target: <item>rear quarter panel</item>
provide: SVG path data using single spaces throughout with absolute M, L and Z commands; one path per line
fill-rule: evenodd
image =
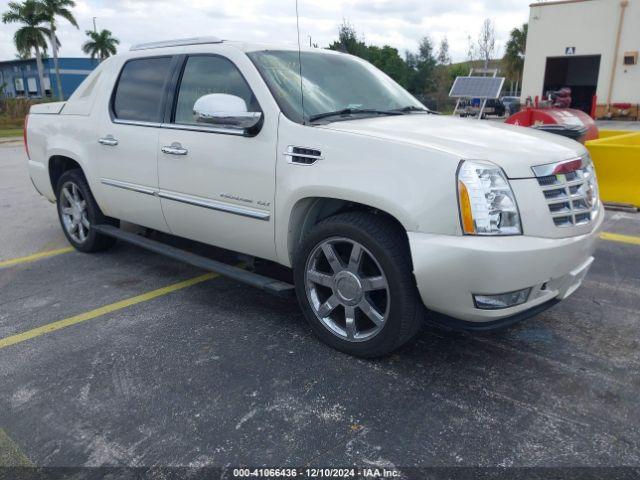
M 96 147 L 98 119 L 97 111 L 102 107 L 106 109 L 106 102 L 109 96 L 114 75 L 111 61 L 106 61 L 81 84 L 69 101 L 35 105 L 31 107 L 28 119 L 27 136 L 30 158 L 28 163 L 30 176 L 37 190 L 50 201 L 55 201 L 55 185 L 52 185 L 49 173 L 49 165 L 52 158 L 56 156 L 68 157 L 79 164 L 99 205 L 103 204 L 101 197 L 95 163 L 90 162 Z M 87 86 L 91 86 L 91 92 L 87 92 Z
M 95 135 L 95 128 L 86 116 L 64 115 L 48 115 L 30 114 L 28 124 L 28 142 L 30 155 L 29 166 L 29 172 L 36 188 L 44 196 L 51 201 L 55 201 L 54 185 L 51 184 L 49 173 L 49 163 L 52 157 L 61 156 L 70 158 L 79 164 L 85 175 L 93 192 L 97 192 L 95 180 L 94 170 L 90 161 Z

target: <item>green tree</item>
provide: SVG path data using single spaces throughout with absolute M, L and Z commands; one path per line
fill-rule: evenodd
M 50 35 L 50 31 L 42 25 L 47 21 L 46 16 L 40 11 L 38 2 L 34 0 L 26 0 L 22 3 L 14 2 L 9 2 L 8 6 L 9 10 L 3 13 L 2 18 L 2 23 L 18 23 L 22 25 L 14 34 L 14 42 L 17 50 L 20 57 L 30 58 L 32 49 L 35 51 L 37 69 L 41 89 L 44 97 L 44 71 L 42 61 L 42 53 L 46 52 L 47 46 L 46 38 Z
M 490 19 L 486 18 L 483 23 L 478 38 L 478 51 L 484 63 L 484 68 L 488 69 L 491 61 L 496 51 L 496 38 L 494 22 Z
M 386 45 L 382 47 L 372 46 L 367 46 L 363 40 L 359 39 L 355 28 L 347 21 L 344 19 L 338 30 L 338 40 L 329 45 L 329 49 L 346 53 L 356 56 L 368 61 L 388 75 L 404 87 L 408 87 L 409 72 L 406 64 L 399 54 L 398 50 L 390 46 Z
M 417 53 L 407 53 L 406 60 L 409 71 L 409 91 L 417 95 L 423 95 L 435 90 L 436 84 L 434 74 L 435 68 L 437 61 L 434 55 L 433 43 L 429 36 L 425 36 L 421 41 Z
M 504 69 L 508 77 L 509 77 L 513 80 L 520 81 L 522 74 L 526 49 L 526 43 L 528 31 L 528 24 L 524 23 L 521 28 L 515 28 L 511 31 L 509 39 L 506 44 L 505 53 L 503 60 Z
M 70 9 L 75 7 L 75 0 L 38 0 L 39 9 L 46 19 L 49 24 L 49 38 L 53 54 L 54 66 L 56 74 L 56 79 L 59 99 L 63 102 L 64 96 L 61 81 L 58 57 L 58 51 L 60 43 L 56 35 L 57 23 L 56 25 L 57 17 L 61 17 L 65 19 L 75 27 L 79 28 L 77 22 Z
M 89 38 L 82 46 L 83 53 L 90 55 L 92 59 L 98 57 L 102 61 L 112 55 L 117 54 L 117 45 L 120 43 L 118 39 L 112 36 L 112 32 L 108 30 L 104 29 L 99 32 L 95 32 L 90 30 L 86 30 L 86 34 Z
M 449 80 L 452 85 L 457 77 L 462 76 L 468 76 L 470 67 L 468 63 L 460 63 L 451 65 L 448 69 Z
M 17 52 L 15 55 L 15 59 L 20 60 L 28 60 L 32 58 L 33 58 L 31 50 L 17 50 Z
M 386 45 L 382 47 L 372 46 L 367 47 L 366 59 L 375 66 L 384 72 L 405 88 L 408 88 L 409 74 L 407 65 L 400 55 L 397 49 Z
M 451 58 L 449 52 L 449 43 L 446 35 L 441 41 L 437 57 L 437 63 L 440 65 L 449 65 L 451 62 Z
M 338 40 L 329 45 L 329 49 L 357 56 L 361 58 L 367 58 L 367 46 L 362 40 L 358 39 L 355 29 L 347 20 L 343 20 L 343 23 L 339 26 L 338 33 Z

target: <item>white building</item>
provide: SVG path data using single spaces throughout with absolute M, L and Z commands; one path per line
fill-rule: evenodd
M 543 96 L 545 92 L 565 87 L 572 88 L 573 106 L 590 113 L 594 96 L 597 96 L 597 116 L 604 116 L 612 104 L 632 103 L 631 116 L 637 117 L 640 100 L 640 66 L 637 61 L 640 48 L 640 0 L 566 0 L 531 4 L 522 88 L 523 99 Z M 611 109 L 616 110 L 615 104 Z

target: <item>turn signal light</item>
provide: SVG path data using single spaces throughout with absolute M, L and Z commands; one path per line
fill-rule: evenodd
M 463 230 L 465 234 L 470 234 L 475 235 L 476 231 L 474 223 L 469 193 L 464 183 L 458 180 L 458 185 L 460 209 Z

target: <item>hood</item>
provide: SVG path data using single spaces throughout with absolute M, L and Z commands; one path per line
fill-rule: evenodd
M 509 178 L 529 178 L 534 176 L 530 167 L 575 158 L 584 154 L 586 150 L 583 145 L 567 138 L 525 127 L 519 127 L 491 121 L 424 114 L 407 114 L 409 115 L 377 117 L 336 122 L 320 127 L 339 131 L 379 138 L 447 152 L 461 159 L 488 160 L 503 168 Z

